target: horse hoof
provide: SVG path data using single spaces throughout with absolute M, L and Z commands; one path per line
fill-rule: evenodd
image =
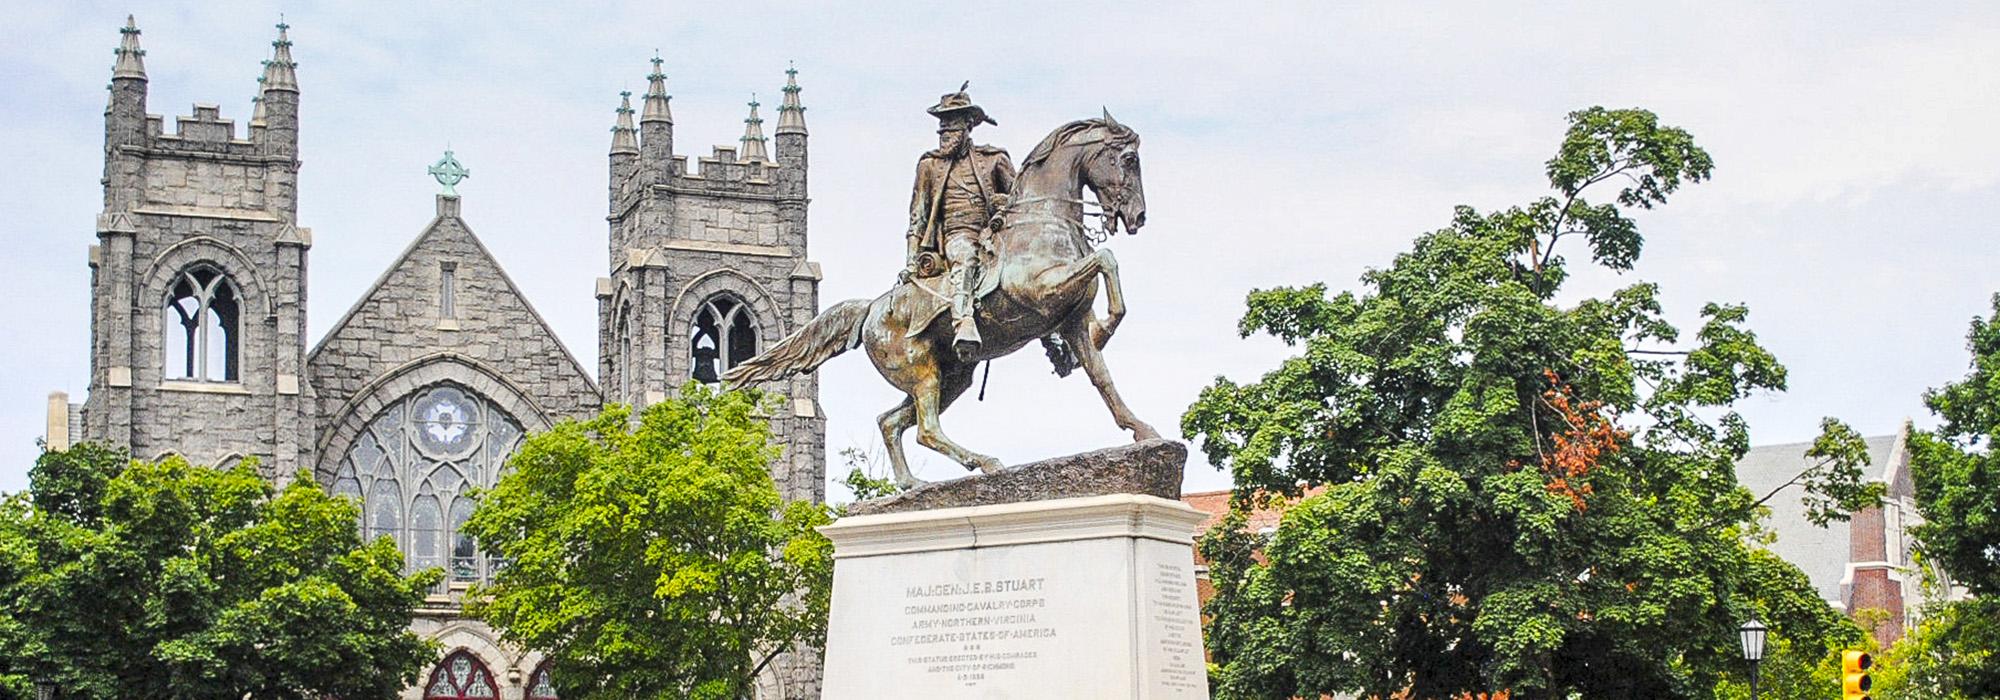
M 968 471 L 976 469 L 981 472 L 989 474 L 998 471 L 1004 466 L 998 459 L 989 459 L 976 460 L 974 464 L 967 465 Z
M 1133 430 L 1135 442 L 1144 442 L 1150 440 L 1156 440 L 1161 438 L 1160 434 L 1155 430 L 1148 426 L 1142 426 Z
M 897 483 L 900 488 L 906 491 L 931 483 L 925 480 L 913 477 L 905 479 L 898 479 Z

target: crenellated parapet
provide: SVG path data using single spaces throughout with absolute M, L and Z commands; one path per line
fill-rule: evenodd
M 280 24 L 272 59 L 265 61 L 248 127 L 239 131 L 236 120 L 224 117 L 219 104 L 195 103 L 188 114 L 175 116 L 170 130 L 165 115 L 147 113 L 148 83 L 136 20 L 128 16 L 116 55 L 106 111 L 106 210 L 126 210 L 157 203 L 196 206 L 188 178 L 221 179 L 216 190 L 233 194 L 201 197 L 210 206 L 261 210 L 289 221 L 295 208 L 295 176 L 297 161 L 299 90 L 286 25 Z
M 655 56 L 637 128 L 632 127 L 629 97 L 620 106 L 611 152 L 610 214 L 615 220 L 630 209 L 654 187 L 666 194 L 687 191 L 769 198 L 803 198 L 803 173 L 785 174 L 785 169 L 802 170 L 804 166 L 805 132 L 795 69 L 788 70 L 776 139 L 765 138 L 754 98 L 745 122 L 745 133 L 736 147 L 715 146 L 710 155 L 695 158 L 691 165 L 687 155 L 675 154 L 673 140 L 674 125 L 662 59 Z M 766 144 L 775 140 L 775 150 Z

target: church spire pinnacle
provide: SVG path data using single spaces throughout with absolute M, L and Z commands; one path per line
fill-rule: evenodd
M 140 45 L 141 30 L 137 28 L 134 16 L 128 14 L 127 23 L 121 30 L 120 46 L 114 51 L 117 57 L 114 67 L 114 79 L 130 79 L 147 80 L 143 60 L 145 52 Z
M 642 122 L 657 122 L 673 123 L 670 108 L 670 98 L 667 94 L 665 84 L 666 76 L 663 71 L 663 60 L 657 53 L 651 61 L 653 68 L 652 73 L 648 75 L 649 85 L 644 100 Z
M 271 43 L 274 49 L 272 58 L 264 63 L 263 91 L 283 91 L 298 92 L 298 87 L 295 70 L 297 64 L 293 59 L 290 51 L 292 44 L 288 37 L 289 25 L 282 20 L 275 25 L 278 30 L 278 38 Z
M 783 89 L 783 100 L 778 108 L 779 116 L 776 133 L 780 134 L 793 133 L 806 133 L 806 126 L 802 115 L 805 110 L 800 101 L 799 94 L 801 90 L 796 81 L 797 70 L 794 64 L 785 71 L 787 75 L 787 83 Z
M 639 146 L 636 135 L 637 130 L 634 126 L 632 119 L 633 109 L 630 103 L 630 91 L 621 91 L 621 104 L 617 110 L 617 124 L 612 128 L 613 138 L 611 149 L 611 154 L 639 154 Z
M 758 112 L 759 104 L 753 92 L 752 99 L 748 104 L 750 109 L 749 115 L 745 120 L 745 133 L 741 139 L 740 160 L 744 162 L 765 162 L 770 161 L 762 128 L 763 121 Z
M 264 87 L 266 83 L 266 77 L 260 75 L 257 79 L 258 87 L 256 93 L 251 99 L 253 109 L 251 119 L 252 125 L 266 121 L 267 111 L 263 99 Z

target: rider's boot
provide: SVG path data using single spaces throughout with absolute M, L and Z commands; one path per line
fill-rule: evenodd
M 1055 373 L 1060 377 L 1067 377 L 1079 364 L 1079 360 L 1061 335 L 1053 333 L 1041 339 L 1046 356 L 1052 364 Z
M 976 315 L 974 309 L 974 277 L 964 266 L 958 266 L 949 271 L 949 279 L 954 289 L 951 308 L 954 332 L 954 348 L 961 359 L 969 359 L 976 355 L 982 343 L 976 324 Z

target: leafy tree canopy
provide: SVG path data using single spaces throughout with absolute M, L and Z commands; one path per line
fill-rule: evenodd
M 1324 486 L 1289 509 L 1269 542 L 1222 526 L 1202 543 L 1218 593 L 1208 612 L 1219 696 L 1280 698 L 1345 693 L 1437 698 L 1507 689 L 1515 697 L 1706 697 L 1741 664 L 1736 626 L 1754 614 L 1800 648 L 1818 650 L 1859 632 L 1822 602 L 1795 568 L 1746 544 L 1761 502 L 1738 484 L 1733 466 L 1749 447 L 1749 426 L 1728 406 L 1754 392 L 1783 390 L 1786 371 L 1746 326 L 1746 307 L 1708 303 L 1691 338 L 1664 318 L 1658 285 L 1639 283 L 1572 303 L 1557 301 L 1571 270 L 1565 242 L 1614 272 L 1634 269 L 1645 241 L 1628 210 L 1662 205 L 1680 186 L 1708 179 L 1713 162 L 1685 130 L 1660 124 L 1650 111 L 1592 108 L 1570 114 L 1568 132 L 1546 169 L 1554 195 L 1488 214 L 1460 206 L 1447 227 L 1420 236 L 1388 266 L 1365 273 L 1362 290 L 1329 295 L 1324 285 L 1252 291 L 1239 332 L 1272 334 L 1298 351 L 1252 384 L 1217 378 L 1183 416 L 1183 431 L 1235 475 L 1238 508 Z M 1879 490 L 1860 484 L 1858 437 L 1831 424 L 1818 466 L 1800 480 L 1823 522 L 1869 503 Z
M 412 612 L 441 574 L 434 571 L 405 577 L 403 560 L 392 541 L 361 542 L 358 505 L 329 495 L 303 475 L 281 490 L 272 487 L 248 460 L 226 471 L 194 466 L 176 456 L 157 463 L 131 461 L 121 452 L 84 444 L 44 454 L 30 473 L 30 491 L 0 503 L 0 646 L 11 650 L 0 661 L 16 692 L 25 693 L 29 677 L 57 681 L 65 697 L 124 698 L 389 698 L 412 682 L 431 654 L 430 646 L 407 629 Z
M 1996 438 L 2000 438 L 2000 294 L 1992 299 L 1996 314 L 1990 319 L 1974 318 L 1967 343 L 1973 355 L 1973 370 L 1965 379 L 1926 393 L 1926 405 L 1945 422 L 1938 430 L 1919 432 L 1913 439 L 1911 465 L 1918 507 L 1927 522 L 1915 532 L 1923 550 L 1946 570 L 1954 580 L 1979 595 L 2000 596 L 2000 458 L 1992 450 Z
M 634 426 L 628 408 L 613 406 L 589 422 L 567 422 L 527 439 L 496 486 L 485 494 L 466 528 L 484 549 L 508 560 L 492 585 L 476 590 L 471 610 L 520 644 L 547 651 L 564 698 L 746 698 L 758 671 L 783 651 L 818 647 L 824 640 L 831 572 L 831 544 L 812 528 L 830 521 L 825 507 L 805 502 L 783 503 L 766 469 L 777 456 L 756 393 L 718 392 L 690 382 L 678 397 L 647 407 Z
M 1926 405 L 1944 421 L 1937 430 L 1912 433 L 1910 462 L 1917 508 L 1926 521 L 1912 532 L 1925 559 L 1939 564 L 1952 580 L 1981 598 L 1933 606 L 1915 635 L 1925 651 L 1905 654 L 1914 665 L 1909 674 L 1929 680 L 1934 688 L 1968 697 L 2000 697 L 2000 456 L 1992 451 L 2000 432 L 2000 294 L 1993 298 L 1994 316 L 1973 319 L 1968 337 L 1973 369 L 1965 379 L 1926 393 Z

